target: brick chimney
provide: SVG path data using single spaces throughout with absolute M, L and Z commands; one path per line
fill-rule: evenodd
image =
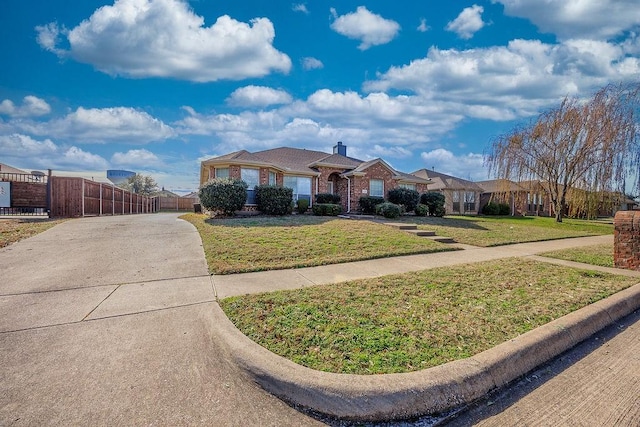
M 346 157 L 347 155 L 347 148 L 340 140 L 333 148 L 333 154 L 338 154 Z

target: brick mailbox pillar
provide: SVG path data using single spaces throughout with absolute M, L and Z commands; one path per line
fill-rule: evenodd
M 614 267 L 635 270 L 640 270 L 640 211 L 620 211 L 616 213 L 614 221 L 615 226 L 614 237 Z

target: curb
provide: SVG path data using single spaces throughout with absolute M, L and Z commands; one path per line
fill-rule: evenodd
M 304 367 L 265 349 L 242 334 L 226 316 L 218 304 L 214 304 L 215 334 L 226 343 L 235 362 L 257 383 L 267 391 L 288 402 L 334 418 L 366 422 L 381 422 L 437 414 L 473 402 L 495 389 L 500 388 L 566 351 L 599 331 L 640 308 L 640 282 L 605 299 L 578 310 L 467 359 L 458 360 L 420 371 L 398 374 L 362 375 L 328 373 Z

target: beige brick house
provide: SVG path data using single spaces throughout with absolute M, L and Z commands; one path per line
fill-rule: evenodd
M 331 193 L 340 195 L 343 208 L 345 212 L 357 211 L 359 198 L 363 196 L 375 196 L 386 197 L 389 190 L 400 187 L 410 188 L 422 193 L 426 192 L 430 180 L 397 171 L 381 159 L 363 161 L 347 156 L 347 147 L 339 141 L 333 148 L 333 153 L 286 147 L 254 152 L 243 150 L 212 158 L 201 162 L 200 179 L 201 185 L 214 178 L 226 177 L 244 180 L 248 185 L 247 209 L 255 209 L 253 189 L 258 184 L 282 185 L 293 189 L 294 201 L 303 198 L 313 204 L 314 195 L 321 193 Z

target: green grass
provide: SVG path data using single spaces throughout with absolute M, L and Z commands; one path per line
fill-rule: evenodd
M 418 223 L 420 229 L 436 231 L 437 235 L 452 237 L 459 243 L 485 247 L 504 245 L 518 243 L 597 235 L 613 234 L 613 225 L 595 221 L 564 219 L 562 223 L 555 222 L 554 218 L 540 217 L 494 217 L 464 216 L 449 216 L 442 218 L 426 217 L 404 217 L 400 221 Z
M 50 220 L 52 219 L 0 219 L 0 248 L 5 247 L 16 242 L 40 233 L 56 225 L 66 221 L 66 219 Z
M 368 221 L 359 221 L 302 215 L 278 217 L 259 217 L 224 219 L 209 219 L 207 215 L 189 214 L 180 217 L 190 222 L 199 230 L 210 272 L 216 274 L 224 274 L 322 265 L 410 254 L 439 252 L 455 249 L 450 246 L 415 236 L 391 227 Z
M 606 267 L 614 267 L 613 250 L 612 245 L 606 244 L 602 244 L 570 249 L 542 253 L 539 255 L 553 258 L 577 262 Z
M 376 374 L 414 371 L 469 357 L 632 285 L 637 279 L 513 258 L 504 260 L 390 276 L 294 290 L 229 298 L 221 301 L 221 305 L 227 315 L 243 333 L 262 346 L 297 363 L 314 369 L 339 373 Z

